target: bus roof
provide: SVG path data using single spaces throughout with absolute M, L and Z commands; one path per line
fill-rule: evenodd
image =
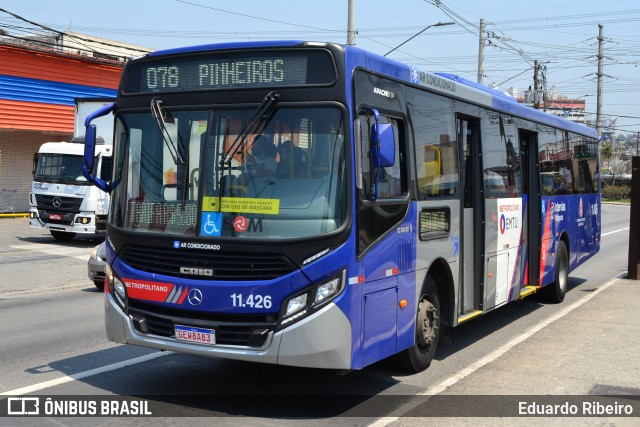
M 477 104 L 502 112 L 590 137 L 597 138 L 596 130 L 586 126 L 533 108 L 517 102 L 515 98 L 496 90 L 453 74 L 445 73 L 435 73 L 423 71 L 417 68 L 353 46 L 344 46 L 347 53 L 347 66 L 354 68 L 360 66 L 431 90 L 444 95 L 454 97 Z
M 423 71 L 417 68 L 354 46 L 331 43 L 313 42 L 308 42 L 297 40 L 282 40 L 278 41 L 259 41 L 233 42 L 192 46 L 156 51 L 144 56 L 150 58 L 165 55 L 185 54 L 219 50 L 233 50 L 259 48 L 334 46 L 344 50 L 346 54 L 346 67 L 352 70 L 358 67 L 364 67 L 371 70 L 415 85 L 424 87 L 441 94 L 454 97 L 522 118 L 594 138 L 598 137 L 595 129 L 565 119 L 530 107 L 520 103 L 514 98 L 499 91 L 450 73 L 435 73 Z

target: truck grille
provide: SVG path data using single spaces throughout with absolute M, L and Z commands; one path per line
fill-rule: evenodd
M 51 212 L 76 213 L 80 213 L 80 207 L 83 200 L 82 198 L 72 197 L 54 196 L 42 194 L 36 194 L 35 196 L 38 210 L 43 210 Z

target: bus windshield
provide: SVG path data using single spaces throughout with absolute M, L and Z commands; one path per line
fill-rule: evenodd
M 256 126 L 250 124 L 255 111 L 250 109 L 225 110 L 161 111 L 161 123 L 150 113 L 124 113 L 119 116 L 116 129 L 117 147 L 114 178 L 115 188 L 112 194 L 111 224 L 121 229 L 150 233 L 163 233 L 210 237 L 281 239 L 315 236 L 332 232 L 346 223 L 347 207 L 347 186 L 343 111 L 335 107 L 278 108 L 267 121 Z M 251 134 L 242 134 L 251 128 Z

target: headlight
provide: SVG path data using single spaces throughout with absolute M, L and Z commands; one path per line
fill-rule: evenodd
M 309 315 L 339 295 L 344 288 L 344 282 L 345 272 L 342 272 L 340 275 L 318 285 L 308 288 L 286 300 L 281 311 L 280 328 L 284 327 Z
M 336 278 L 318 287 L 316 291 L 314 303 L 318 304 L 319 303 L 331 297 L 337 293 L 340 289 L 340 278 Z
M 105 265 L 105 274 L 108 286 L 111 294 L 114 295 L 115 302 L 124 310 L 125 310 L 127 298 L 126 287 L 122 281 L 115 275 L 109 265 Z
M 91 252 L 90 257 L 93 258 L 97 258 L 97 254 L 99 246 L 96 246 Z
M 285 316 L 290 316 L 306 308 L 307 304 L 307 294 L 303 294 L 290 299 L 287 304 L 287 307 L 285 312 Z
M 119 279 L 115 278 L 114 279 L 114 289 L 116 293 L 116 295 L 120 297 L 123 302 L 126 298 L 126 290 L 125 286 Z

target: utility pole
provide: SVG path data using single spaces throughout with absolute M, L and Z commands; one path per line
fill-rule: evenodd
M 347 41 L 347 45 L 355 45 L 355 36 L 356 32 L 355 27 L 355 0 L 348 0 L 348 18 Z
M 538 84 L 538 61 L 534 59 L 534 66 L 533 87 L 533 106 L 535 109 L 539 109 L 539 105 Z
M 540 109 L 540 105 L 542 102 L 543 110 L 546 111 L 547 109 L 547 89 L 546 70 L 546 66 L 541 64 L 538 60 L 534 60 L 534 69 L 533 102 L 533 107 L 536 109 Z
M 602 53 L 604 39 L 603 30 L 604 26 L 602 24 L 598 24 L 599 29 L 598 42 L 598 53 L 597 58 L 598 62 L 597 83 L 597 98 L 596 121 L 596 131 L 599 136 L 602 134 L 602 118 L 601 114 L 602 106 L 602 91 L 603 69 L 603 51 Z
M 485 20 L 480 18 L 479 42 L 478 66 L 477 79 L 477 83 L 481 84 L 483 83 L 484 65 L 484 48 L 485 40 L 484 36 L 485 30 Z

